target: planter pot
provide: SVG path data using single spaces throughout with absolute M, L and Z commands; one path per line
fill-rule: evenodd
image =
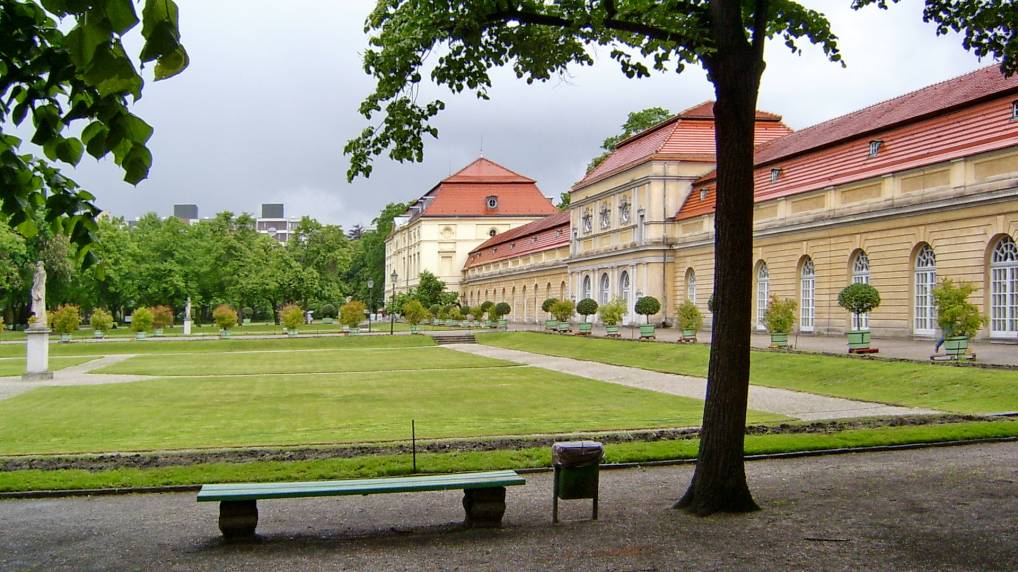
M 545 323 L 545 329 L 550 330 L 554 330 L 558 327 L 558 322 L 555 320 L 546 320 Z
M 557 331 L 561 333 L 567 333 L 571 332 L 571 325 L 567 322 L 559 322 L 557 327 Z
M 606 333 L 609 337 L 616 337 L 620 336 L 620 329 L 618 325 L 605 325 Z
M 421 328 L 417 325 L 410 325 L 410 333 L 413 334 L 418 334 Z
M 163 337 L 164 333 L 164 331 L 162 328 L 158 328 L 154 330 L 154 336 L 157 337 Z
M 591 333 L 593 324 L 586 322 L 581 322 L 578 327 L 579 334 L 584 335 L 588 335 Z
M 359 327 L 354 327 L 349 329 L 349 331 L 351 335 L 354 335 L 359 334 L 360 330 L 359 331 Z
M 454 326 L 454 321 L 450 319 L 446 319 L 444 324 L 446 327 L 450 327 Z
M 771 343 L 771 347 L 783 348 L 788 346 L 789 333 L 771 333 L 770 335 Z
M 71 334 L 60 334 L 60 342 L 63 343 L 67 343 L 71 341 Z
M 251 318 L 243 318 L 242 323 L 245 326 L 247 326 L 251 324 Z
M 226 338 L 230 338 L 231 334 L 230 330 L 225 329 L 221 329 L 220 332 L 220 337 L 225 339 Z
M 95 330 L 93 336 L 96 339 L 103 339 L 105 335 L 103 331 Z
M 850 350 L 861 349 L 867 349 L 870 345 L 870 331 L 849 331 L 847 333 L 848 343 Z
M 470 326 L 469 322 L 464 320 L 460 322 L 460 326 L 465 328 Z
M 695 339 L 696 337 L 696 330 L 690 329 L 683 329 L 682 332 L 682 337 L 685 339 Z
M 489 320 L 487 323 L 487 327 L 490 328 L 497 328 L 498 326 L 497 322 Z
M 332 324 L 334 323 L 334 319 L 332 318 L 323 318 L 322 322 L 325 324 Z
M 498 320 L 498 328 L 503 331 L 506 331 L 508 327 L 508 320 L 503 319 L 499 319 L 501 320 Z
M 144 340 L 146 337 L 146 332 L 142 331 L 140 331 L 135 333 L 135 338 L 138 340 Z
M 288 329 L 287 332 L 287 336 L 291 337 L 299 335 L 298 334 L 298 330 L 296 329 Z
M 655 339 L 655 325 L 640 325 L 640 339 Z
M 944 345 L 945 351 L 948 355 L 954 356 L 958 358 L 963 357 L 967 352 L 969 338 L 965 336 L 953 336 L 945 339 Z

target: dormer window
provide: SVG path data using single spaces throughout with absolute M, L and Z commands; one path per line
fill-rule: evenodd
M 486 197 L 486 205 L 488 209 L 496 209 L 498 206 L 498 201 L 497 196 L 492 195 Z
M 782 174 L 782 169 L 778 168 L 773 168 L 770 172 L 770 181 L 773 183 L 777 182 L 780 178 Z
M 1018 100 L 1015 100 L 1012 104 L 1012 119 L 1014 120 L 1018 120 Z
M 514 241 L 510 246 L 511 250 L 514 250 L 516 245 L 516 244 Z
M 705 201 L 708 195 L 709 191 L 710 190 L 706 188 L 702 188 L 699 193 L 699 197 L 700 201 Z
M 877 157 L 883 144 L 883 140 L 874 140 L 869 142 L 869 157 L 872 158 Z

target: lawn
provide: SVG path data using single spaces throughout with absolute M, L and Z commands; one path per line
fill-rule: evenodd
M 96 371 L 96 373 L 165 376 L 195 376 L 324 373 L 453 369 L 515 366 L 515 363 L 493 360 L 433 346 L 429 347 L 324 349 L 320 350 L 269 351 L 245 353 L 235 352 L 227 356 L 207 352 L 189 356 L 186 360 L 169 358 L 165 355 L 153 354 L 138 356 Z
M 0 358 L 0 377 L 9 376 L 19 376 L 25 373 L 25 357 L 10 357 L 8 358 Z M 51 371 L 54 371 L 89 361 L 93 359 L 92 357 L 51 357 L 49 363 Z M 24 352 L 24 348 L 22 348 L 22 355 Z
M 915 407 L 922 407 L 961 413 L 986 413 L 1018 410 L 1018 371 L 909 362 L 900 362 L 810 354 L 754 350 L 751 357 L 751 384 L 789 389 L 837 397 Z M 480 343 L 531 352 L 702 377 L 706 377 L 709 347 L 702 344 L 683 345 L 660 343 L 644 343 L 533 333 L 493 333 L 477 336 Z

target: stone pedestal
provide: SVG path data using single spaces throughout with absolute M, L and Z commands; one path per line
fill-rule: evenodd
M 505 487 L 497 487 L 481 489 L 465 489 L 462 503 L 465 510 L 465 520 L 464 524 L 468 527 L 479 528 L 493 528 L 501 526 L 501 521 L 506 509 L 505 501 L 506 491 Z
M 220 503 L 219 527 L 226 541 L 234 541 L 254 538 L 258 519 L 256 500 L 247 501 L 224 501 Z
M 186 336 L 190 336 L 191 334 L 192 325 L 192 321 L 190 320 L 184 320 L 183 325 L 183 335 Z
M 22 379 L 28 381 L 53 379 L 53 374 L 48 367 L 50 329 L 36 329 L 30 328 L 25 331 L 26 335 L 26 371 Z

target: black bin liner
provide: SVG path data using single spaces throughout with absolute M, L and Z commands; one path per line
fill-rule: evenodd
M 593 441 L 554 442 L 552 449 L 552 457 L 553 465 L 565 468 L 583 468 L 599 465 L 604 455 L 604 448 L 602 443 Z

